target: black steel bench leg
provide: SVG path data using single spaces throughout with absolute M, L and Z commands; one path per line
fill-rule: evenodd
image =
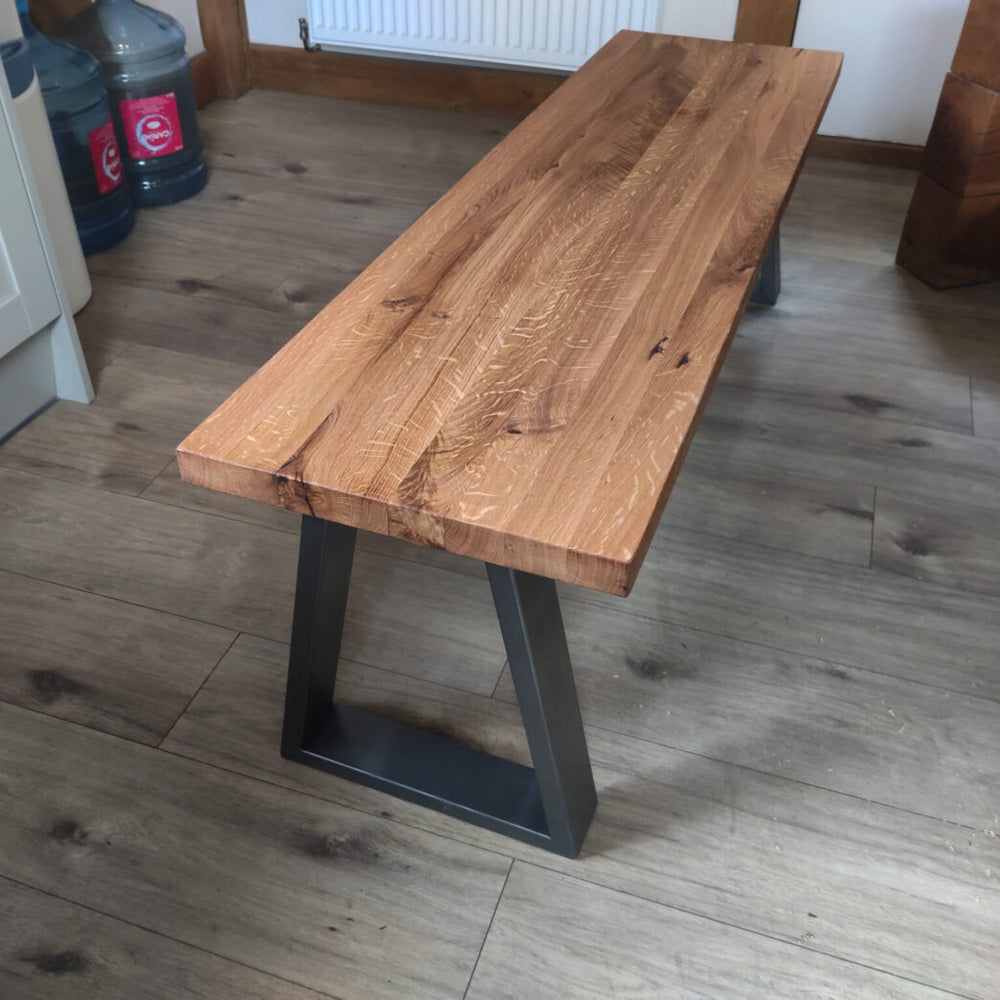
M 487 569 L 512 677 L 522 715 L 554 851 L 570 856 L 577 855 L 596 807 L 596 795 L 555 584 L 551 579 L 488 564 Z
M 357 530 L 305 515 L 301 523 L 299 557 L 282 741 L 282 754 L 293 758 L 314 738 L 328 715 L 333 693 L 348 596 Z
M 768 305 L 774 305 L 779 297 L 781 285 L 780 278 L 780 234 L 776 229 L 765 258 L 762 264 L 755 289 L 751 295 L 751 301 Z
M 488 564 L 488 570 L 501 629 L 535 767 L 529 768 L 421 729 L 334 700 L 334 683 L 347 602 L 356 530 L 305 515 L 302 526 L 282 743 L 284 756 L 570 857 L 577 855 L 597 803 L 554 581 Z

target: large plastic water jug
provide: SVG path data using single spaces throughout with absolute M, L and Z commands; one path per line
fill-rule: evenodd
M 174 203 L 197 193 L 205 184 L 207 176 L 188 59 L 184 52 L 185 34 L 178 22 L 168 15 L 131 0 L 98 0 L 69 21 L 59 37 L 95 55 L 102 67 L 103 82 L 111 100 L 111 108 L 127 181 L 135 207 L 147 207 Z
M 69 45 L 51 40 L 37 31 L 28 13 L 26 0 L 18 0 L 22 28 L 29 45 L 83 252 L 89 254 L 107 249 L 121 240 L 134 225 L 134 213 L 124 179 L 124 171 L 111 117 L 108 98 L 102 85 L 100 65 L 93 56 Z

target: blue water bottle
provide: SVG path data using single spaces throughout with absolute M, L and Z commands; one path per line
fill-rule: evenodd
M 104 84 L 110 97 L 113 118 L 133 203 L 139 208 L 170 204 L 191 196 L 205 187 L 207 171 L 199 129 L 191 72 L 185 50 L 185 34 L 179 23 L 167 14 L 131 0 L 96 0 L 65 24 L 60 37 L 94 55 L 101 64 Z
M 110 248 L 127 235 L 134 223 L 134 213 L 124 175 L 123 163 L 111 118 L 109 101 L 101 81 L 101 67 L 94 57 L 72 46 L 52 40 L 38 32 L 30 18 L 27 0 L 16 0 L 23 33 L 28 41 L 81 245 L 86 255 Z

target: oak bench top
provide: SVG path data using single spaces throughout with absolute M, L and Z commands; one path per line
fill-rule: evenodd
M 184 480 L 386 535 L 618 594 L 629 593 L 840 68 L 840 54 L 627 32 L 620 32 L 464 177 L 178 447 Z

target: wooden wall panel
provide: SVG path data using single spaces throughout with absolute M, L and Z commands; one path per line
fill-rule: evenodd
M 930 135 L 922 168 L 925 174 L 956 195 L 971 197 L 1000 194 L 1000 92 L 949 73 L 946 78 Z
M 254 44 L 250 46 L 251 85 L 264 89 L 416 107 L 522 117 L 534 109 L 561 84 L 567 75 L 501 68 L 496 69 L 331 52 L 310 52 L 289 47 Z
M 29 0 L 29 10 L 36 27 L 45 34 L 57 34 L 64 23 L 90 4 L 91 0 Z
M 198 0 L 199 19 L 205 48 L 211 59 L 218 95 L 230 99 L 238 97 L 247 92 L 251 86 L 249 55 L 249 40 L 244 0 Z
M 734 41 L 781 45 L 791 45 L 793 38 L 800 0 L 740 0 L 734 37 Z
M 897 257 L 899 264 L 933 287 L 940 288 L 1000 278 L 1000 58 L 1000 0 L 971 0 L 952 66 L 952 72 L 947 74 L 927 144 L 925 160 L 904 224 Z
M 934 288 L 945 288 L 982 282 L 1000 278 L 1000 194 L 970 198 L 953 194 L 922 173 L 918 180 L 903 231 L 897 257 L 898 264 Z

